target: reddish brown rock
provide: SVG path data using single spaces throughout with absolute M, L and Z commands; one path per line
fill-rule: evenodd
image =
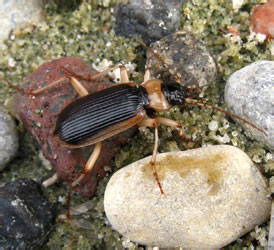
M 55 170 L 59 176 L 68 182 L 75 180 L 81 173 L 84 166 L 92 151 L 93 146 L 83 148 L 73 149 L 67 148 L 58 144 L 52 136 L 57 118 L 63 108 L 79 97 L 67 79 L 64 82 L 60 83 L 38 95 L 34 96 L 28 94 L 20 95 L 18 106 L 19 114 L 25 126 L 30 134 L 34 137 L 41 147 L 44 154 L 50 161 Z M 61 58 L 42 65 L 35 71 L 22 83 L 21 87 L 25 90 L 32 91 L 47 85 L 65 76 L 64 67 L 70 72 L 86 77 L 98 73 L 81 60 L 76 58 Z M 90 197 L 94 195 L 98 181 L 105 175 L 103 167 L 108 165 L 114 154 L 114 148 L 122 142 L 126 141 L 127 135 L 131 132 L 122 133 L 103 142 L 101 155 L 100 155 L 92 172 L 85 177 L 75 189 L 84 196 Z M 113 84 L 105 78 L 101 78 L 92 82 L 84 80 L 80 80 L 83 85 L 92 93 L 110 86 Z
M 256 6 L 253 10 L 251 17 L 250 22 L 252 29 L 255 33 L 260 33 L 265 34 L 267 38 L 272 39 L 270 38 L 274 38 L 274 0 L 269 0 L 268 2 L 262 5 Z

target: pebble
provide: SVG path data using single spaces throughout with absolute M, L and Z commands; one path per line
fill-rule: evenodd
M 0 171 L 3 171 L 4 169 L 7 165 L 15 156 L 18 150 L 19 145 L 17 129 L 14 121 L 11 117 L 11 116 L 4 112 L 2 108 L 0 106 Z
M 268 194 L 267 184 L 260 172 L 247 155 L 239 149 L 232 146 L 220 145 L 178 152 L 163 153 L 158 155 L 156 167 L 159 178 L 165 194 L 161 195 L 149 164 L 151 157 L 144 158 L 121 169 L 112 176 L 106 188 L 104 200 L 104 207 L 107 217 L 113 228 L 132 241 L 148 246 L 166 247 L 207 248 L 220 248 L 227 245 L 240 237 L 258 225 L 266 221 L 269 216 L 272 202 L 267 198 Z
M 150 45 L 154 52 L 160 56 L 168 66 L 174 76 L 174 74 L 180 78 L 180 83 L 184 86 L 192 86 L 202 88 L 209 85 L 216 80 L 217 70 L 216 65 L 206 46 L 204 45 L 202 41 L 189 32 L 183 31 L 179 31 L 161 39 L 161 40 Z M 162 63 L 159 63 L 159 59 L 152 55 L 150 51 L 147 51 L 147 61 L 146 68 L 150 68 L 152 75 L 158 79 L 161 79 L 165 82 L 170 82 L 168 70 Z
M 129 37 L 140 35 L 142 36 L 142 40 L 148 45 L 152 42 L 156 41 L 160 39 L 165 36 L 174 32 L 180 27 L 181 23 L 181 9 L 182 5 L 185 0 L 162 1 L 156 0 L 133 0 L 125 4 L 120 5 L 116 10 L 115 19 L 116 17 L 116 25 L 115 30 L 116 34 L 124 36 Z
M 263 34 L 269 39 L 274 38 L 274 1 L 272 0 L 271 0 L 266 3 L 257 6 L 252 9 L 252 13 L 250 18 L 250 22 L 251 28 L 255 33 L 259 33 Z
M 54 211 L 50 203 L 43 195 L 40 187 L 36 182 L 31 179 L 22 178 L 12 181 L 0 186 L 0 222 L 1 220 L 0 229 L 0 249 L 38 249 L 46 239 L 50 229 L 52 228 L 54 221 Z
M 266 132 L 269 136 L 266 136 L 261 132 L 236 118 L 235 121 L 239 122 L 245 130 L 249 132 L 259 141 L 263 141 L 270 149 L 274 149 L 274 72 L 274 61 L 261 60 L 253 63 L 233 73 L 228 80 L 225 87 L 225 101 L 229 111 L 249 121 Z
M 41 21 L 43 18 L 42 12 L 43 8 L 43 0 L 30 1 L 28 0 L 11 0 L 7 1 L 1 1 L 0 8 L 0 31 L 1 29 L 0 38 L 0 47 L 4 49 L 3 41 L 8 38 L 10 31 L 16 27 L 18 27 L 29 24 L 35 24 Z M 18 6 L 19 2 L 21 7 Z

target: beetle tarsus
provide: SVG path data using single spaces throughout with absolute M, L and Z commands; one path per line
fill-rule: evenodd
M 158 186 L 162 195 L 164 195 L 164 190 L 163 192 L 162 186 L 160 182 L 159 177 L 157 173 L 156 166 L 155 168 L 155 163 L 151 161 L 150 164 L 152 168 L 153 174 L 157 183 Z

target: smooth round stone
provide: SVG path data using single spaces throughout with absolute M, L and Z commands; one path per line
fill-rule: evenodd
M 0 171 L 2 171 L 7 165 L 15 156 L 18 150 L 19 145 L 17 129 L 14 121 L 11 117 L 11 116 L 4 112 L 2 108 L 0 108 Z
M 271 202 L 267 197 L 268 193 L 266 182 L 257 168 L 246 154 L 238 148 L 231 146 L 213 146 L 179 152 L 162 153 L 157 156 L 157 172 L 165 195 L 161 195 L 149 163 L 151 158 L 147 157 L 117 171 L 111 178 L 105 191 L 104 206 L 107 217 L 114 229 L 131 240 L 148 246 L 169 247 L 218 248 L 225 246 L 249 231 L 256 225 L 263 223 L 269 217 Z
M 226 84 L 225 91 L 225 101 L 229 110 L 233 113 L 249 121 L 266 132 L 267 132 L 268 136 L 266 136 L 261 132 L 236 118 L 235 121 L 239 122 L 245 130 L 250 132 L 257 140 L 265 142 L 269 148 L 274 149 L 274 112 L 273 114 L 274 106 L 274 61 L 261 60 L 253 63 L 233 73 L 229 78 Z

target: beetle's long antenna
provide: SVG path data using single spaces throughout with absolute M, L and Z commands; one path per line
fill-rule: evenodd
M 175 74 L 172 71 L 168 64 L 166 63 L 165 62 L 161 57 L 150 48 L 142 42 L 138 40 L 135 41 L 140 44 L 142 46 L 147 50 L 153 54 L 153 56 L 154 56 L 166 67 L 169 72 L 174 78 L 179 85 L 181 82 L 180 78 Z
M 262 133 L 266 136 L 268 136 L 268 135 L 265 131 L 258 127 L 253 124 L 245 119 L 239 116 L 224 110 L 218 107 L 199 102 L 196 100 L 188 98 L 185 98 L 185 102 L 191 104 L 197 105 L 206 108 L 210 108 L 214 110 L 216 110 L 226 114 L 227 115 L 231 117 L 234 117 L 240 120 L 241 120 L 251 126 L 256 129 Z

